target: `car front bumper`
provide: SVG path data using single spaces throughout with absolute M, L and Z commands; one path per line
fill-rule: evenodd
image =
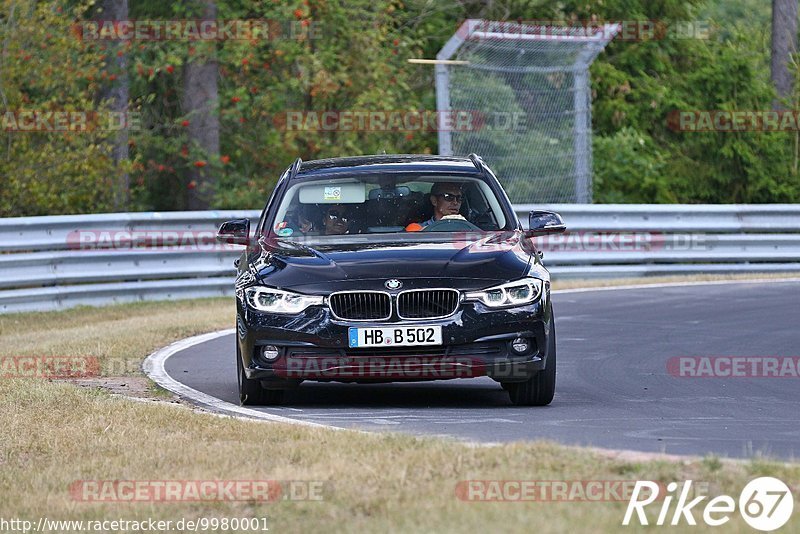
M 419 381 L 488 376 L 500 382 L 519 382 L 527 380 L 546 367 L 551 308 L 548 294 L 545 299 L 529 305 L 495 311 L 478 302 L 462 302 L 456 314 L 443 319 L 381 322 L 341 320 L 334 318 L 327 306 L 312 307 L 297 315 L 268 314 L 254 310 L 239 302 L 237 333 L 246 375 L 249 379 L 259 379 L 267 387 L 280 387 L 297 384 L 303 380 L 355 382 Z M 413 347 L 348 348 L 348 331 L 349 327 L 376 327 L 402 325 L 442 325 L 442 345 Z M 275 361 L 267 361 L 260 353 L 265 345 L 277 346 L 280 355 Z M 529 340 L 529 349 L 520 355 L 511 348 L 511 341 L 520 337 Z

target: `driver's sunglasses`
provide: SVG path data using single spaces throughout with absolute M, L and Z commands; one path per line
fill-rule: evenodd
M 336 211 L 332 211 L 327 214 L 328 218 L 332 220 L 340 220 L 343 222 L 348 222 L 348 218 L 343 216 L 343 215 Z
M 443 193 L 439 193 L 435 196 L 439 196 L 447 202 L 456 202 L 461 203 L 464 197 L 460 194 Z

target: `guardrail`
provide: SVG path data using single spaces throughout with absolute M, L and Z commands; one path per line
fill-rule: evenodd
M 97 305 L 119 302 L 232 295 L 233 260 L 242 252 L 240 247 L 214 245 L 213 236 L 221 221 L 241 217 L 258 218 L 259 211 L 227 211 L 136 213 L 32 217 L 0 219 L 0 313 L 59 309 L 79 305 Z M 656 275 L 757 272 L 800 272 L 800 205 L 519 205 L 514 208 L 525 225 L 530 209 L 548 209 L 562 213 L 570 233 L 537 239 L 547 266 L 555 278 L 639 277 Z M 146 240 L 158 235 L 158 247 L 129 249 L 121 239 Z

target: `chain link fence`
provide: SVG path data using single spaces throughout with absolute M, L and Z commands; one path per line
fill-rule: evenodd
M 436 74 L 437 109 L 441 113 L 468 111 L 478 119 L 471 122 L 472 127 L 439 132 L 440 155 L 466 155 L 473 152 L 478 154 L 493 168 L 514 203 L 590 203 L 592 199 L 591 97 L 589 79 L 589 66 L 619 30 L 617 24 L 589 27 L 557 27 L 468 19 L 437 55 Z

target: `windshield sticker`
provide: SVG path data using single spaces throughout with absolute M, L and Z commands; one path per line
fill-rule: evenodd
M 331 187 L 326 186 L 324 189 L 323 200 L 327 201 L 331 200 L 332 201 L 341 201 L 341 186 Z
M 277 235 L 281 236 L 282 237 L 287 237 L 292 235 L 293 233 L 293 229 L 291 228 L 285 227 L 287 228 L 282 228 L 277 231 Z

